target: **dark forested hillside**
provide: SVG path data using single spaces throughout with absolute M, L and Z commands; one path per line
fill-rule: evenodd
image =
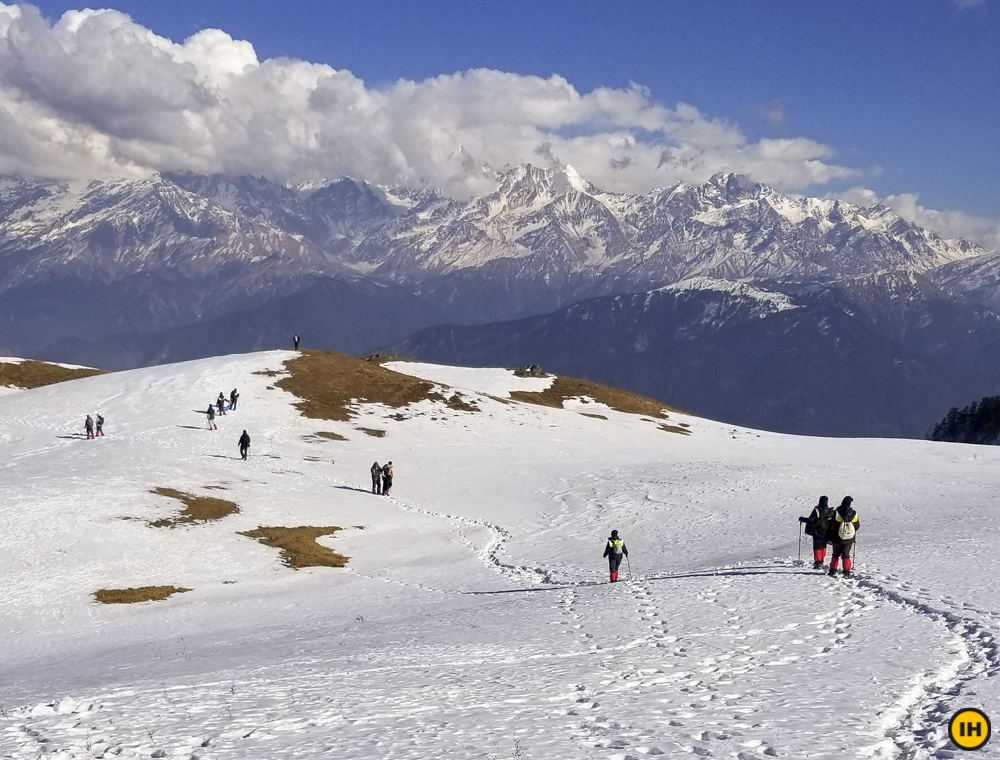
M 991 396 L 974 403 L 960 410 L 956 408 L 951 409 L 944 419 L 936 425 L 931 436 L 933 440 L 941 441 L 995 445 L 1000 444 L 1000 396 Z

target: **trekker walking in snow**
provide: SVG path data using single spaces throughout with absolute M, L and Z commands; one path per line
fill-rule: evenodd
M 230 397 L 230 410 L 235 410 L 239 396 L 238 390 L 234 388 L 231 392 Z
M 88 413 L 85 420 L 85 430 L 87 439 L 91 439 L 94 438 L 94 424 L 93 420 Z
M 299 344 L 299 337 L 296 333 L 293 337 L 293 346 L 295 350 L 298 350 Z
M 857 514 L 852 506 L 853 499 L 848 495 L 837 508 L 833 518 L 829 524 L 828 536 L 832 545 L 831 558 L 829 574 L 833 576 L 837 573 L 838 561 L 843 557 L 843 575 L 851 578 L 852 570 L 852 561 L 850 555 L 856 539 L 856 534 L 860 527 L 860 522 Z
M 804 532 L 813 538 L 813 544 L 814 560 L 813 569 L 822 569 L 828 545 L 828 535 L 829 523 L 836 511 L 828 505 L 828 496 L 819 496 L 819 502 L 808 517 L 799 517 L 799 521 L 805 524 Z
M 213 405 L 209 404 L 207 411 L 208 429 L 212 430 L 217 429 L 217 427 L 214 421 L 215 417 L 215 409 Z
M 391 459 L 387 464 L 382 467 L 382 489 L 381 491 L 382 495 L 389 496 L 393 481 L 393 467 Z
M 617 530 L 612 530 L 605 549 L 603 556 L 609 559 L 610 582 L 617 582 L 618 578 L 618 572 L 623 556 L 628 556 L 628 551 L 623 540 L 619 536 Z
M 372 493 L 375 494 L 381 495 L 382 491 L 382 468 L 376 460 L 371 467 L 372 487 Z
M 224 395 L 221 391 L 215 404 L 217 405 L 218 413 L 221 416 L 226 413 L 226 403 Z
M 248 450 L 250 446 L 251 439 L 246 430 L 244 429 L 240 438 L 239 439 L 239 448 L 242 460 L 247 460 Z
M 103 416 L 97 413 L 96 420 L 96 425 L 95 438 L 98 436 L 104 436 L 103 428 L 104 420 Z

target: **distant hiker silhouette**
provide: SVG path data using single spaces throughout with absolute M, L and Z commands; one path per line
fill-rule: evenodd
M 372 480 L 372 494 L 382 494 L 382 468 L 376 460 L 370 469 Z
M 799 517 L 799 521 L 805 524 L 804 532 L 813 538 L 813 544 L 814 560 L 813 569 L 822 569 L 829 540 L 828 536 L 829 522 L 833 518 L 835 510 L 828 505 L 828 496 L 819 496 L 819 502 L 808 517 Z
M 390 461 L 382 467 L 382 495 L 389 496 L 390 494 L 390 490 L 393 484 L 393 466 L 392 461 Z
M 207 414 L 208 429 L 212 430 L 217 429 L 217 427 L 214 421 L 215 417 L 215 407 L 211 404 L 209 404 L 206 414 Z
M 230 410 L 235 410 L 239 396 L 238 390 L 234 388 L 231 392 L 230 397 Z
M 299 337 L 296 333 L 293 337 L 293 346 L 295 350 L 297 350 L 299 346 Z
M 239 439 L 239 448 L 242 460 L 247 460 L 248 451 L 250 446 L 251 439 L 246 430 L 243 430 L 241 437 Z
M 104 420 L 103 415 L 97 414 L 96 419 L 96 425 L 95 438 L 98 436 L 104 436 L 103 428 Z
M 828 535 L 832 548 L 829 575 L 837 575 L 838 559 L 843 558 L 843 575 L 849 578 L 852 574 L 852 561 L 850 555 L 856 539 L 856 535 L 860 527 L 860 522 L 857 513 L 852 506 L 853 498 L 848 495 L 837 508 L 834 515 L 829 524 Z
M 617 582 L 618 578 L 618 572 L 623 556 L 628 556 L 628 551 L 623 540 L 619 536 L 617 530 L 612 530 L 604 551 L 604 556 L 609 560 L 610 582 Z
M 226 414 L 226 401 L 223 393 L 220 391 L 216 404 L 218 409 L 218 413 L 220 416 Z
M 87 439 L 91 439 L 95 437 L 94 434 L 94 424 L 93 420 L 90 415 L 87 415 L 85 421 L 85 430 Z

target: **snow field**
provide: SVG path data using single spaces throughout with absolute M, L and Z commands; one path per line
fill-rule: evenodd
M 816 757 L 949 757 L 946 722 L 957 707 L 997 705 L 999 595 L 996 583 L 996 449 L 905 441 L 810 439 L 756 432 L 671 413 L 670 421 L 690 424 L 691 436 L 663 432 L 655 423 L 582 401 L 562 410 L 493 400 L 516 388 L 506 371 L 416 366 L 410 370 L 473 395 L 480 412 L 458 412 L 427 401 L 397 411 L 370 404 L 347 423 L 303 419 L 263 370 L 280 368 L 293 352 L 268 352 L 93 377 L 0 398 L 4 479 L 0 483 L 0 602 L 0 758 L 311 758 L 334 753 L 345 758 L 463 758 Z M 854 496 L 861 519 L 858 581 L 831 580 L 798 563 L 798 522 L 821 494 Z M 291 571 L 279 563 L 277 551 L 237 534 L 260 525 L 337 525 L 345 529 L 319 541 L 351 557 L 346 568 Z M 147 522 L 174 514 L 181 504 L 148 492 L 157 485 L 233 500 L 242 511 L 215 523 L 155 529 Z M 193 589 L 156 604 L 98 605 L 89 595 L 98 588 L 163 584 Z M 610 585 L 600 553 L 610 528 L 620 529 L 630 550 L 631 581 Z M 196 410 L 236 386 L 241 404 L 210 433 Z M 372 496 L 367 468 L 392 459 L 397 474 L 392 498 Z M 82 441 L 82 417 L 99 410 L 107 419 L 107 439 Z M 244 426 L 253 438 L 248 462 L 239 461 L 235 442 Z M 316 431 L 338 432 L 348 441 L 316 440 Z M 385 438 L 366 437 L 358 428 L 387 430 Z M 802 537 L 802 559 L 811 562 L 809 538 Z

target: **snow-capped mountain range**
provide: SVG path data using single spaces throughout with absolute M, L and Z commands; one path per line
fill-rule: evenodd
M 549 314 L 595 298 L 658 292 L 668 286 L 673 297 L 694 290 L 762 303 L 801 306 L 794 293 L 835 288 L 890 312 L 897 329 L 907 299 L 927 297 L 971 314 L 999 308 L 1000 257 L 963 240 L 945 240 L 880 206 L 866 208 L 835 200 L 789 197 L 733 174 L 719 174 L 701 187 L 683 184 L 641 195 L 605 193 L 568 166 L 545 169 L 528 165 L 494 173 L 496 190 L 481 197 L 454 200 L 430 189 L 386 188 L 347 178 L 316 184 L 284 187 L 259 178 L 173 174 L 143 180 L 109 179 L 80 183 L 38 182 L 13 177 L 0 182 L 0 347 L 11 352 L 117 368 L 217 353 L 282 345 L 294 331 L 311 337 L 315 345 L 358 353 L 397 343 L 419 330 L 445 324 L 478 325 Z M 684 334 L 698 334 L 700 322 L 677 327 Z M 741 283 L 733 292 L 718 283 Z

